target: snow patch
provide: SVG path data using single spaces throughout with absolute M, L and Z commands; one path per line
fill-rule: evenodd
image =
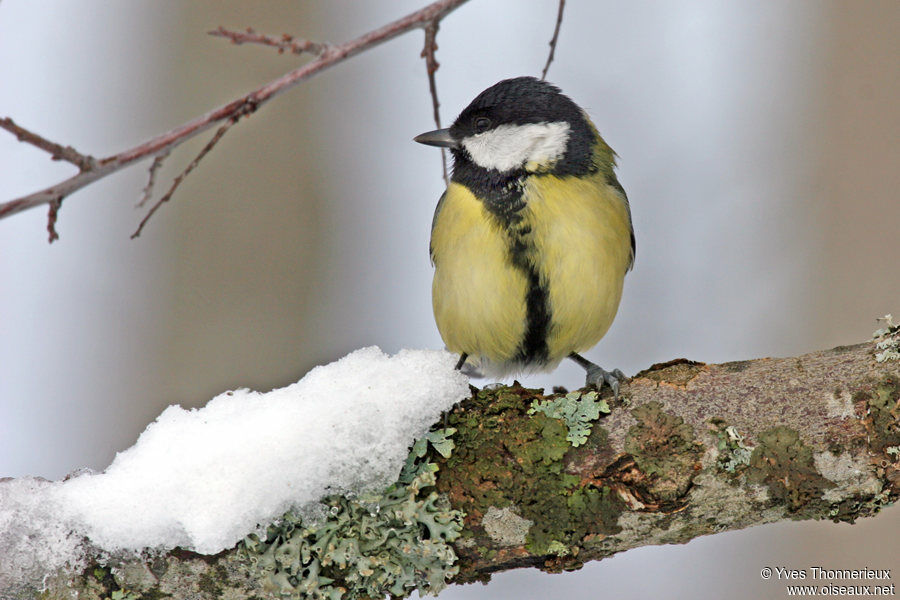
M 244 389 L 223 393 L 198 410 L 169 406 L 141 435 L 134 446 L 120 453 L 102 474 L 82 474 L 62 482 L 27 479 L 0 481 L 0 590 L 81 558 L 83 538 L 105 551 L 182 547 L 209 555 L 234 546 L 244 536 L 277 518 L 293 506 L 310 519 L 318 512 L 318 499 L 327 494 L 353 495 L 382 488 L 396 480 L 411 444 L 439 419 L 441 413 L 469 394 L 467 378 L 452 368 L 457 357 L 442 351 L 402 351 L 391 358 L 374 346 L 357 351 L 329 365 L 315 368 L 296 384 L 265 393 Z

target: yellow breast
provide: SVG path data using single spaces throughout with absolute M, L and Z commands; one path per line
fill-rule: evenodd
M 607 332 L 615 316 L 621 297 L 624 277 L 631 261 L 631 225 L 624 199 L 597 174 L 587 178 L 544 176 L 529 178 L 525 190 L 527 219 L 533 228 L 534 260 L 544 286 L 549 291 L 549 311 L 551 319 L 547 340 L 550 362 L 560 360 L 572 352 L 581 352 L 594 346 Z
M 484 357 L 494 362 L 504 362 L 513 358 L 524 335 L 526 319 L 525 296 L 527 285 L 526 276 L 509 262 L 507 239 L 501 227 L 481 202 L 466 187 L 451 182 L 435 221 L 431 240 L 432 256 L 435 266 L 433 285 L 433 306 L 437 326 L 448 349 L 456 353 L 466 353 L 474 357 Z
M 550 321 L 546 330 L 547 358 L 539 367 L 552 367 L 571 353 L 589 349 L 601 339 L 613 321 L 621 297 L 623 280 L 631 260 L 630 221 L 624 199 L 598 174 L 584 178 L 539 175 L 528 177 L 524 190 L 525 206 L 516 230 L 525 232 L 527 264 L 537 273 L 546 298 Z M 521 265 L 514 265 L 510 255 L 511 236 L 515 235 L 464 186 L 451 182 L 435 221 L 432 233 L 432 257 L 435 264 L 433 303 L 437 325 L 448 350 L 487 360 L 488 371 L 497 373 L 522 367 L 516 363 L 528 328 L 526 298 L 530 280 Z

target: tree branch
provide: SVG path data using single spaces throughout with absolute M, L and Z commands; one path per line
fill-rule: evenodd
M 145 206 L 152 196 L 157 173 L 166 159 L 169 155 L 168 151 L 156 156 L 148 171 L 148 181 L 142 192 L 142 196 L 137 205 L 138 208 Z
M 0 127 L 14 133 L 21 140 L 47 151 L 55 158 L 69 161 L 79 166 L 80 172 L 72 177 L 37 192 L 0 204 L 0 219 L 49 203 L 53 211 L 63 199 L 80 189 L 104 177 L 142 160 L 160 155 L 214 126 L 219 122 L 238 119 L 253 112 L 264 103 L 318 73 L 411 30 L 438 22 L 468 0 L 438 0 L 417 11 L 347 42 L 335 45 L 321 45 L 321 53 L 312 61 L 227 104 L 210 111 L 177 127 L 112 156 L 96 159 L 50 141 L 13 123 L 9 118 L 0 119 Z M 55 233 L 52 228 L 55 221 L 54 216 L 50 221 L 51 239 Z
M 279 38 L 257 33 L 252 28 L 248 28 L 243 32 L 232 31 L 221 26 L 217 29 L 207 33 L 212 36 L 229 38 L 235 45 L 249 43 L 263 45 L 276 48 L 279 54 L 289 51 L 294 54 L 310 53 L 316 55 L 322 55 L 330 48 L 330 44 L 314 42 L 309 40 L 298 39 L 288 34 L 284 34 Z
M 565 4 L 565 0 L 559 0 L 558 11 L 556 22 L 553 35 L 549 43 L 550 48 L 547 60 L 541 74 L 541 80 L 545 80 L 551 64 L 554 58 L 555 51 L 562 22 Z
M 224 135 L 237 121 L 238 117 L 233 117 L 220 127 L 211 139 L 189 164 L 174 180 L 170 188 L 150 209 L 139 224 L 135 232 L 131 235 L 131 239 L 138 237 L 149 220 L 160 206 L 169 200 L 180 185 L 193 169 L 197 167 L 202 159 L 211 151 Z M 144 195 L 141 201 L 143 203 L 152 191 L 154 177 L 165 155 L 155 157 L 150 169 L 150 177 L 147 185 L 144 190 Z
M 426 62 L 426 67 L 433 110 L 433 117 L 438 130 L 442 127 L 441 122 L 437 92 L 435 74 L 440 65 L 437 61 L 435 55 L 437 48 L 436 38 L 439 27 L 439 20 L 434 20 L 424 27 L 425 34 L 424 45 L 421 56 Z M 445 185 L 449 185 L 449 181 L 445 149 L 441 147 L 440 152 L 442 167 L 442 172 Z
M 874 514 L 900 496 L 900 364 L 896 354 L 900 335 L 893 326 L 877 342 L 841 347 L 790 358 L 753 360 L 711 365 L 680 359 L 648 368 L 622 386 L 620 402 L 614 405 L 609 392 L 602 398 L 613 406 L 607 416 L 578 424 L 528 409 L 550 397 L 518 386 L 476 391 L 449 415 L 455 446 L 449 458 L 438 458 L 437 489 L 447 495 L 454 509 L 465 511 L 463 535 L 452 543 L 460 562 L 454 582 L 486 581 L 492 572 L 532 566 L 553 572 L 578 568 L 585 562 L 643 545 L 682 543 L 695 537 L 782 520 L 821 519 L 847 522 Z M 246 555 L 231 550 L 212 557 L 176 550 L 160 557 L 112 562 L 101 569 L 50 577 L 43 598 L 105 597 L 118 590 L 147 594 L 163 592 L 179 597 L 206 598 L 260 596 L 265 578 Z M 556 395 L 552 398 L 582 406 L 586 399 Z M 573 437 L 572 428 L 591 429 Z
M 14 134 L 19 141 L 30 144 L 51 154 L 52 160 L 64 160 L 78 167 L 80 171 L 87 171 L 96 167 L 96 159 L 89 155 L 83 155 L 70 146 L 64 147 L 22 127 L 15 123 L 10 117 L 0 118 L 0 127 Z

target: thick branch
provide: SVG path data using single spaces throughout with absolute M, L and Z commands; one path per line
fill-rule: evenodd
M 611 402 L 611 414 L 593 422 L 585 443 L 575 448 L 566 438 L 570 431 L 564 421 L 528 411 L 534 400 L 544 400 L 540 392 L 516 387 L 477 391 L 449 415 L 456 446 L 449 458 L 438 461 L 437 486 L 465 516 L 463 535 L 452 544 L 461 562 L 456 582 L 487 579 L 493 571 L 532 566 L 551 571 L 577 569 L 582 563 L 642 545 L 681 543 L 698 536 L 788 519 L 827 519 L 849 521 L 873 514 L 900 495 L 900 360 L 884 357 L 872 342 L 783 359 L 765 359 L 710 365 L 680 359 L 644 370 L 622 387 L 620 403 Z M 176 550 L 153 560 L 112 562 L 107 568 L 49 580 L 45 598 L 104 597 L 117 590 L 198 598 L 265 596 L 253 564 L 234 550 L 210 558 Z
M 173 129 L 117 154 L 96 160 L 45 139 L 16 125 L 8 118 L 0 120 L 0 126 L 16 134 L 19 139 L 37 146 L 51 153 L 54 157 L 75 162 L 81 170 L 77 175 L 37 192 L 0 204 L 0 219 L 45 204 L 58 203 L 74 192 L 108 175 L 147 158 L 158 156 L 216 125 L 221 121 L 236 120 L 255 111 L 259 106 L 303 81 L 324 70 L 413 29 L 435 23 L 468 0 L 438 0 L 419 10 L 350 41 L 335 45 L 324 45 L 317 58 L 306 64 L 225 105 L 212 110 Z

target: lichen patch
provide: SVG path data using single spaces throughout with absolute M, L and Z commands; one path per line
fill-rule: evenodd
M 817 468 L 823 476 L 834 483 L 836 487 L 825 491 L 823 497 L 827 502 L 838 503 L 849 497 L 874 497 L 882 491 L 883 484 L 871 471 L 870 461 L 865 457 L 853 455 L 849 452 L 844 452 L 836 455 L 830 452 L 815 453 L 814 461 Z
M 647 379 L 655 382 L 659 385 L 666 384 L 680 387 L 684 387 L 707 367 L 705 363 L 691 360 L 683 358 L 679 358 L 665 363 L 658 363 L 653 365 L 647 369 L 636 374 L 633 379 Z
M 753 450 L 746 473 L 749 484 L 766 484 L 771 499 L 785 505 L 791 513 L 796 513 L 806 508 L 813 510 L 821 504 L 825 491 L 834 487 L 833 483 L 824 477 L 818 470 L 814 461 L 811 448 L 802 441 L 797 431 L 784 426 L 776 426 L 759 434 L 757 447 Z
M 625 441 L 624 450 L 633 457 L 638 468 L 647 478 L 640 485 L 662 505 L 681 503 L 694 477 L 702 466 L 701 461 L 705 451 L 704 446 L 696 440 L 693 428 L 680 417 L 666 413 L 659 402 L 653 401 L 635 408 L 631 412 L 638 422 L 630 428 Z
M 611 487 L 566 472 L 566 458 L 581 448 L 572 448 L 565 420 L 546 416 L 543 412 L 528 413 L 531 402 L 540 393 L 517 386 L 481 390 L 463 403 L 464 410 L 450 414 L 448 423 L 458 430 L 454 437 L 456 448 L 450 459 L 437 461 L 440 466 L 438 490 L 447 492 L 454 507 L 466 512 L 466 529 L 488 543 L 474 548 L 481 560 L 493 556 L 500 560 L 510 552 L 503 547 L 519 537 L 486 530 L 497 525 L 497 515 L 507 508 L 521 519 L 532 523 L 525 534 L 524 547 L 530 554 L 554 558 L 543 567 L 553 570 L 577 567 L 578 559 L 573 555 L 560 556 L 560 547 L 575 547 L 591 536 L 602 537 L 619 531 L 616 522 L 626 506 Z M 499 534 L 504 544 L 496 542 Z
M 848 390 L 842 388 L 838 388 L 825 396 L 824 401 L 827 417 L 838 418 L 850 418 L 855 416 L 854 405 L 851 394 Z
M 885 321 L 886 326 L 876 331 L 873 335 L 876 351 L 875 356 L 876 362 L 900 361 L 900 325 L 894 324 L 892 316 L 889 314 L 879 320 Z
M 505 507 L 501 509 L 490 507 L 482 518 L 482 526 L 493 542 L 502 547 L 525 545 L 527 533 L 534 522 L 518 515 L 512 507 Z

